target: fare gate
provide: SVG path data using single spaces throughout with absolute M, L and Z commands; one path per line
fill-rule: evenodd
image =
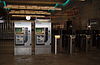
M 77 47 L 79 51 L 84 52 L 86 52 L 86 54 L 89 50 L 90 49 L 92 48 L 92 42 L 91 35 L 81 34 L 79 35 L 77 35 L 76 38 L 76 47 Z
M 70 35 L 70 39 L 69 48 L 69 52 L 72 56 L 72 54 L 74 50 L 75 49 L 73 49 L 75 44 L 75 40 L 76 36 L 74 35 Z

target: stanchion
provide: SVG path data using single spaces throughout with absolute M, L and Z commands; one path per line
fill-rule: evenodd
M 89 43 L 90 45 L 90 49 L 91 47 L 91 38 L 90 40 L 91 36 L 90 35 L 86 35 L 86 53 L 87 53 L 89 49 Z
M 70 35 L 70 55 L 72 55 L 73 49 L 73 39 L 75 39 L 75 35 Z
M 60 35 L 55 35 L 55 56 L 57 53 L 57 39 L 61 38 L 60 37 Z

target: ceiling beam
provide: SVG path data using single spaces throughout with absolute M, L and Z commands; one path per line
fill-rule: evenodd
M 11 15 L 11 17 L 24 17 L 28 16 L 33 17 L 45 17 L 47 16 L 39 15 Z
M 48 10 L 44 10 L 34 9 L 9 9 L 12 10 L 18 11 L 21 10 L 25 10 L 28 11 L 26 10 L 31 11 L 43 11 L 48 12 Z
M 41 1 L 17 1 L 5 0 L 8 4 L 12 4 L 10 3 L 15 4 L 25 4 L 23 5 L 28 4 L 33 5 L 31 4 L 36 5 L 55 5 L 56 3 L 63 4 L 59 2 L 47 2 L 43 1 L 45 2 Z
M 40 6 L 34 5 L 36 6 L 28 5 L 8 5 L 3 8 L 17 9 L 31 9 L 44 10 L 63 10 L 60 8 L 56 8 L 52 6 Z
M 42 14 L 51 15 L 51 13 L 43 11 L 33 11 L 21 10 L 18 11 L 17 9 L 17 11 L 13 10 L 8 13 L 10 14 Z
M 15 14 L 8 14 L 11 15 L 42 15 L 46 16 L 50 16 L 52 15 L 42 14 L 17 14 L 13 13 Z
M 26 17 L 10 17 L 11 20 L 26 20 Z M 35 20 L 36 18 L 41 19 L 51 19 L 47 17 L 31 17 L 30 21 L 31 20 Z

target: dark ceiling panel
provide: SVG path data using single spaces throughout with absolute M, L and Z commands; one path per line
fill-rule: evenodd
M 10 1 L 36 1 L 47 2 L 63 2 L 67 0 L 8 0 Z M 7 1 L 7 0 L 6 0 L 6 1 Z

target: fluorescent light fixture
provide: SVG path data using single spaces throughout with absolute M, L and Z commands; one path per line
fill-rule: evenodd
M 3 8 L 17 9 L 31 9 L 44 10 L 63 10 L 60 8 L 55 8 L 52 6 L 37 6 L 25 5 L 8 5 Z
M 44 14 L 51 15 L 51 13 L 42 11 L 30 11 L 22 10 L 18 11 L 12 10 L 8 13 L 13 14 Z
M 0 20 L 0 23 L 4 23 L 4 20 Z
M 27 15 L 12 15 L 12 17 L 25 17 L 29 15 Z M 42 16 L 38 15 L 30 15 L 30 17 L 44 17 L 46 16 L 40 15 Z
M 55 38 L 58 39 L 60 38 L 60 35 L 55 35 Z
M 82 1 L 86 1 L 84 0 L 79 0 Z
M 30 20 L 31 18 L 31 16 L 26 16 L 26 20 Z

